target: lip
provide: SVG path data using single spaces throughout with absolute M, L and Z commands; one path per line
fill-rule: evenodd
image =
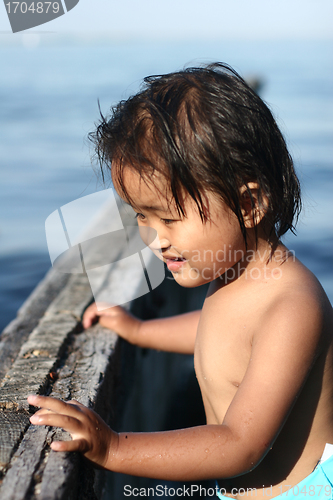
M 169 270 L 172 271 L 178 271 L 186 262 L 186 260 L 180 257 L 178 261 L 176 256 L 172 258 L 165 258 L 166 264 Z

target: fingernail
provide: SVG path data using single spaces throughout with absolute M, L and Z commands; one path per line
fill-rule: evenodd
M 38 423 L 40 420 L 40 418 L 36 415 L 34 415 L 30 417 L 30 422 L 34 424 Z

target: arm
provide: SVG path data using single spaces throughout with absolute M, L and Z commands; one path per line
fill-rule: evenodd
M 98 311 L 96 304 L 92 304 L 85 312 L 83 318 L 83 325 L 86 329 L 94 323 L 97 319 L 101 325 L 114 331 L 129 342 L 144 348 L 150 348 L 165 351 L 189 354 L 193 354 L 195 339 L 201 311 L 196 311 L 167 318 L 156 319 L 144 321 L 140 320 L 129 313 L 120 306 L 116 306 Z
M 68 442 L 52 443 L 52 449 L 60 451 L 80 451 L 96 463 L 110 470 L 129 474 L 169 480 L 194 480 L 231 477 L 247 473 L 257 466 L 270 449 L 288 416 L 317 356 L 321 346 L 322 316 L 314 304 L 306 304 L 301 308 L 296 308 L 293 300 L 279 305 L 275 304 L 263 319 L 264 326 L 256 334 L 253 340 L 252 356 L 244 378 L 229 408 L 221 425 L 210 425 L 174 431 L 151 433 L 123 433 L 118 435 L 106 426 L 94 413 L 87 409 L 77 409 L 72 405 L 48 398 L 29 399 L 30 403 L 51 409 L 51 413 L 39 412 L 30 420 L 39 425 L 53 425 L 63 427 L 72 434 L 73 441 Z M 102 442 L 101 446 L 95 445 Z

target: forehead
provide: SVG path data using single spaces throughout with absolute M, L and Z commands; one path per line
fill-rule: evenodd
M 150 175 L 146 174 L 142 175 L 133 168 L 125 166 L 121 172 L 121 179 L 117 173 L 117 169 L 112 171 L 112 178 L 115 189 L 123 200 L 134 206 L 140 207 L 144 206 L 154 208 L 154 207 L 166 209 L 174 205 L 170 185 L 166 177 L 156 171 Z
M 121 171 L 121 175 L 117 175 L 117 168 L 111 171 L 113 184 L 120 197 L 138 211 L 143 211 L 147 210 L 164 212 L 170 215 L 181 215 L 172 194 L 170 183 L 166 177 L 161 173 L 156 171 L 150 175 L 148 174 L 141 175 L 132 166 L 125 166 Z M 226 216 L 230 217 L 231 210 L 226 205 L 215 193 L 204 193 L 205 202 L 204 209 L 207 216 L 207 220 L 218 219 Z M 198 207 L 192 198 L 183 190 L 182 195 L 182 204 L 183 214 L 186 218 L 191 214 L 195 214 L 199 217 Z

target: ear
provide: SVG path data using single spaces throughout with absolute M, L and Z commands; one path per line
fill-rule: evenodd
M 247 229 L 252 228 L 260 223 L 264 217 L 267 211 L 268 207 L 268 200 L 267 196 L 263 195 L 259 201 L 259 184 L 254 182 L 249 182 L 248 184 L 244 185 L 240 188 L 241 202 L 241 208 L 245 226 Z

